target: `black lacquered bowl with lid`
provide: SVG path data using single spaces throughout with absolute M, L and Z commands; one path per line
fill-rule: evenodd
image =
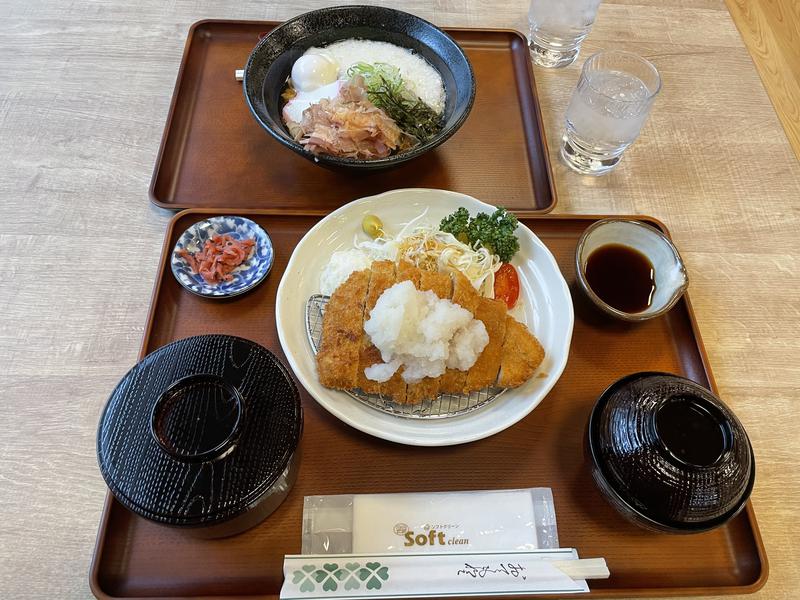
M 652 530 L 674 533 L 694 533 L 718 527 L 732 518 L 745 506 L 754 484 L 755 468 L 753 452 L 744 428 L 727 406 L 707 389 L 688 379 L 664 373 L 645 372 L 630 375 L 615 382 L 601 395 L 590 416 L 587 443 L 594 479 L 606 499 L 624 516 L 636 524 Z
M 105 481 L 118 501 L 135 514 L 164 525 L 179 527 L 201 537 L 222 537 L 239 533 L 259 523 L 279 506 L 295 481 L 298 464 L 298 447 L 302 431 L 302 413 L 298 391 L 286 368 L 270 351 L 246 339 L 223 335 L 204 335 L 178 340 L 151 353 L 129 371 L 111 394 L 100 420 L 97 441 L 98 462 Z

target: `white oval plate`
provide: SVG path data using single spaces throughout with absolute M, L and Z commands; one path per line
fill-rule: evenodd
M 431 420 L 398 418 L 368 407 L 341 392 L 323 387 L 318 381 L 315 357 L 306 335 L 305 320 L 305 305 L 310 296 L 319 292 L 319 276 L 334 251 L 352 248 L 355 237 L 368 239 L 361 229 L 362 218 L 368 214 L 378 215 L 387 233 L 396 235 L 403 225 L 427 209 L 427 219 L 434 224 L 463 205 L 472 214 L 495 211 L 494 207 L 463 194 L 434 189 L 401 189 L 353 201 L 325 217 L 305 235 L 294 250 L 279 285 L 276 302 L 276 324 L 281 345 L 298 380 L 321 405 L 344 422 L 368 434 L 391 441 L 417 446 L 442 446 L 464 443 L 488 437 L 513 425 L 531 412 L 554 386 L 566 366 L 574 319 L 572 301 L 568 287 L 553 256 L 540 239 L 522 224 L 517 230 L 521 249 L 511 262 L 518 270 L 520 281 L 520 299 L 511 314 L 526 324 L 544 346 L 546 357 L 536 374 L 521 387 L 509 390 L 484 408 L 461 416 Z

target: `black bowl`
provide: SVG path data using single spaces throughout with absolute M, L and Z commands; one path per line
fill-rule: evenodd
M 472 68 L 464 52 L 450 36 L 429 22 L 411 14 L 387 8 L 368 6 L 340 6 L 311 11 L 285 22 L 263 38 L 251 53 L 244 70 L 243 89 L 248 106 L 258 123 L 281 144 L 310 160 L 326 165 L 367 170 L 374 170 L 393 166 L 418 157 L 441 144 L 454 134 L 467 118 L 474 100 L 475 84 Z M 426 142 L 404 152 L 381 159 L 365 160 L 312 154 L 292 138 L 282 120 L 281 94 L 294 63 L 308 48 L 324 46 L 349 37 L 387 42 L 412 50 L 428 61 L 442 75 L 446 96 L 443 129 Z
M 124 376 L 109 398 L 98 426 L 97 455 L 102 475 L 118 502 L 136 514 L 158 524 L 174 527 L 200 538 L 226 537 L 247 530 L 269 516 L 287 496 L 299 470 L 299 449 L 303 420 L 299 393 L 288 370 L 269 350 L 243 338 L 216 334 L 190 337 L 170 343 L 147 355 Z
M 730 520 L 745 506 L 753 486 L 755 475 L 754 457 L 745 429 L 725 404 L 705 388 L 685 378 L 663 373 L 637 373 L 618 380 L 601 395 L 590 416 L 587 449 L 590 455 L 594 479 L 607 500 L 624 516 L 633 522 L 648 529 L 673 533 L 691 533 L 712 529 Z

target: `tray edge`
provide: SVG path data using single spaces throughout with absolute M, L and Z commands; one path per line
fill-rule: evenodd
M 156 184 L 161 168 L 169 132 L 171 131 L 173 119 L 177 103 L 178 94 L 182 84 L 188 57 L 198 29 L 203 25 L 214 20 L 210 19 L 202 19 L 195 22 L 189 27 L 174 86 L 166 119 L 154 165 L 152 174 L 148 189 L 148 195 L 151 203 L 160 208 L 175 210 L 179 208 L 158 198 L 155 191 Z

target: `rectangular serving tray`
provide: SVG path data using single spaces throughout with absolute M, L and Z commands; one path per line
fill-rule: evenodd
M 415 187 L 439 188 L 462 192 L 511 209 L 547 212 L 555 206 L 556 198 L 527 43 L 523 35 L 512 30 L 446 29 L 463 48 L 473 65 L 477 88 L 474 106 L 465 124 L 453 137 L 438 148 L 413 161 L 385 171 L 365 173 L 321 167 L 283 147 L 266 133 L 251 115 L 243 97 L 242 86 L 234 77 L 235 70 L 243 68 L 259 37 L 279 24 L 272 22 L 206 20 L 194 24 L 190 29 L 150 187 L 150 201 L 163 208 L 215 207 L 221 209 L 250 207 L 329 212 L 350 200 L 398 188 Z
M 575 325 L 568 365 L 556 387 L 529 416 L 505 431 L 484 440 L 458 446 L 437 448 L 409 447 L 380 440 L 357 431 L 335 418 L 301 389 L 305 420 L 300 471 L 297 483 L 282 506 L 259 526 L 238 536 L 214 541 L 200 540 L 136 517 L 108 495 L 101 522 L 91 570 L 91 590 L 100 598 L 185 597 L 241 598 L 245 596 L 276 597 L 281 587 L 283 556 L 300 553 L 302 503 L 305 495 L 380 492 L 404 492 L 553 487 L 561 545 L 576 548 L 583 557 L 605 557 L 613 577 L 591 582 L 591 598 L 711 595 L 754 592 L 767 581 L 767 561 L 751 504 L 728 524 L 714 531 L 686 536 L 650 533 L 627 522 L 601 497 L 592 480 L 583 445 L 588 415 L 599 394 L 618 377 L 641 370 L 664 371 L 683 375 L 713 389 L 713 380 L 688 298 L 684 297 L 665 317 L 636 325 L 612 321 L 590 305 L 576 286 L 573 262 L 576 242 L 586 227 L 602 216 L 551 216 L 520 218 L 552 250 L 571 289 L 575 307 Z M 167 232 L 141 352 L 142 357 L 168 342 L 195 334 L 220 333 L 239 335 L 264 345 L 285 361 L 277 336 L 274 307 L 277 287 L 294 246 L 321 217 L 312 215 L 288 215 L 268 210 L 238 211 L 266 228 L 273 241 L 276 259 L 268 280 L 248 294 L 226 301 L 202 299 L 182 289 L 170 271 L 169 256 L 177 237 L 192 223 L 218 213 L 219 209 L 184 211 L 173 218 Z M 639 218 L 663 229 L 661 224 L 644 216 Z

